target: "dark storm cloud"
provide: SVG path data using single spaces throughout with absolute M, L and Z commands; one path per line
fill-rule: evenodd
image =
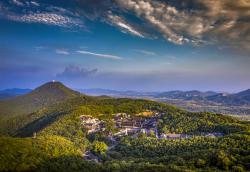
M 237 49 L 250 51 L 250 0 L 182 0 L 129 0 L 75 0 L 63 3 L 57 0 L 52 2 L 46 1 L 35 1 L 12 0 L 0 4 L 1 11 L 5 13 L 9 19 L 17 21 L 32 23 L 36 22 L 46 24 L 61 26 L 82 26 L 84 19 L 99 20 L 107 23 L 118 28 L 123 32 L 143 38 L 153 37 L 155 35 L 159 35 L 170 42 L 180 45 L 185 44 L 198 45 L 203 44 L 222 45 Z
M 91 69 L 81 68 L 77 66 L 72 65 L 67 67 L 66 67 L 63 72 L 56 75 L 56 77 L 61 78 L 68 79 L 66 78 L 75 79 L 79 79 L 83 78 L 96 74 L 98 70 L 96 69 Z

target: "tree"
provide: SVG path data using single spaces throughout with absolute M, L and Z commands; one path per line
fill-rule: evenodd
M 168 134 L 166 133 L 170 133 L 169 127 L 166 125 L 162 128 L 163 133 Z
M 156 136 L 154 132 L 154 131 L 151 130 L 149 133 L 149 137 L 154 137 L 155 139 Z
M 218 152 L 217 155 L 217 164 L 219 167 L 219 168 L 227 170 L 229 165 L 230 165 L 231 161 L 230 160 L 224 151 L 222 151 L 222 150 Z
M 96 154 L 105 154 L 108 148 L 108 146 L 103 142 L 98 141 L 94 141 L 93 144 L 92 152 Z
M 110 120 L 108 120 L 107 119 L 106 124 L 105 130 L 112 133 L 112 135 L 115 131 L 115 125 L 114 121 Z
M 200 168 L 204 167 L 206 163 L 206 161 L 202 159 L 198 159 L 196 163 L 196 166 Z
M 246 171 L 242 168 L 244 167 L 238 166 L 233 166 L 232 169 L 234 172 L 243 172 Z

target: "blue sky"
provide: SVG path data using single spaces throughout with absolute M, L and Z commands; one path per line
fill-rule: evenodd
M 24 88 L 33 88 L 45 82 L 52 80 L 58 80 L 73 88 L 104 88 L 122 90 L 154 91 L 181 90 L 209 90 L 234 92 L 250 88 L 250 81 L 249 77 L 250 71 L 250 43 L 250 3 L 246 0 L 240 0 L 236 2 L 208 0 L 201 1 L 195 0 L 186 1 L 182 0 L 176 1 L 168 0 L 164 1 L 158 0 L 153 1 L 147 0 L 75 0 L 64 2 L 57 0 L 53 1 L 41 0 L 8 0 L 0 2 L 0 78 L 1 82 L 0 89 L 17 87 Z

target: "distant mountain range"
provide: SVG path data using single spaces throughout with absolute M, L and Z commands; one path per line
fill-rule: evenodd
M 98 96 L 103 95 L 111 96 L 116 97 L 147 98 L 162 99 L 169 99 L 191 101 L 205 101 L 217 103 L 225 105 L 232 105 L 236 106 L 241 105 L 250 105 L 250 89 L 234 94 L 224 93 L 220 93 L 211 91 L 203 92 L 195 90 L 189 91 L 183 91 L 175 90 L 177 91 L 159 92 L 149 92 L 127 91 L 120 91 L 105 89 L 83 89 L 78 91 L 86 94 Z
M 27 89 L 13 88 L 14 89 L 9 89 L 1 90 L 0 93 L 0 100 L 3 99 L 9 98 L 21 95 L 26 94 L 32 91 L 31 89 Z
M 228 94 L 222 93 L 206 97 L 207 100 L 210 101 L 219 103 L 227 105 L 250 105 L 250 89 L 249 89 L 245 91 L 244 91 L 234 94 Z
M 20 89 L 16 88 L 12 89 L 8 89 L 0 91 L 0 100 L 6 99 L 10 99 L 13 97 L 20 96 L 31 92 L 31 95 L 34 95 L 34 93 L 41 93 L 45 90 L 49 91 L 50 90 L 57 87 L 60 88 L 61 92 L 59 95 L 63 96 L 59 100 L 67 95 L 81 94 L 79 92 L 83 93 L 88 95 L 97 96 L 102 96 L 104 95 L 114 97 L 119 97 L 142 98 L 165 99 L 173 100 L 196 101 L 208 102 L 212 102 L 224 105 L 231 105 L 235 106 L 244 105 L 250 105 L 250 89 L 237 93 L 233 94 L 227 93 L 220 93 L 212 91 L 203 92 L 195 90 L 189 91 L 181 91 L 179 90 L 163 92 L 151 92 L 129 91 L 121 91 L 106 89 L 97 88 L 93 89 L 78 89 L 78 92 L 71 90 L 66 89 L 60 82 L 51 83 L 53 82 L 44 85 L 38 88 L 33 91 L 33 93 L 31 89 Z M 53 98 L 57 99 L 58 94 Z M 56 91 L 51 91 L 54 92 Z
M 161 98 L 163 97 L 171 99 L 175 99 L 192 100 L 203 100 L 207 98 L 205 97 L 211 96 L 219 94 L 218 93 L 210 91 L 206 92 L 202 92 L 195 90 L 191 90 L 193 91 L 174 91 L 164 92 L 157 95 L 156 97 Z

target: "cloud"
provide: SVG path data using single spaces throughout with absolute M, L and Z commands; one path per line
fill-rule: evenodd
M 82 16 L 80 16 L 72 9 L 67 9 L 54 4 L 54 2 L 56 3 L 56 1 L 55 1 L 48 3 L 47 1 L 47 3 L 43 1 L 32 1 L 28 0 L 24 1 L 18 0 L 5 0 L 7 1 L 0 2 L 0 17 L 3 18 L 14 21 L 18 22 L 29 23 L 37 23 L 56 26 L 68 28 L 74 28 L 76 29 L 81 28 L 85 28 L 82 18 Z
M 79 20 L 75 19 L 65 16 L 59 15 L 61 14 L 49 13 L 31 13 L 33 14 L 19 15 L 21 16 L 13 15 L 9 15 L 8 18 L 12 20 L 21 22 L 30 23 L 39 23 L 43 24 L 59 26 L 64 27 L 66 27 L 81 26 L 82 24 Z
M 33 48 L 37 51 L 43 50 L 48 48 L 45 46 L 36 46 Z
M 68 50 L 64 49 L 57 49 L 55 50 L 56 54 L 67 55 L 69 55 L 70 54 Z
M 162 34 L 165 39 L 179 45 L 186 43 L 197 45 L 206 43 L 213 44 L 227 44 L 232 47 L 234 46 L 250 50 L 247 43 L 250 39 L 250 1 L 248 0 L 231 1 L 225 0 L 202 0 L 204 1 L 196 0 L 188 0 L 190 1 L 181 0 L 177 2 L 169 0 L 163 1 L 157 0 L 153 1 L 149 0 L 116 0 L 121 9 L 125 10 L 129 13 L 133 13 L 139 18 L 144 20 L 158 32 Z
M 154 56 L 158 54 L 156 53 L 151 51 L 145 50 L 133 50 L 135 51 L 142 54 L 150 56 Z
M 165 39 L 176 44 L 180 44 L 189 43 L 191 38 L 194 37 L 198 39 L 200 35 L 207 27 L 201 23 L 202 19 L 197 16 L 193 16 L 188 13 L 184 11 L 180 11 L 175 7 L 169 5 L 160 1 L 140 0 L 117 0 L 120 6 L 130 11 L 134 12 L 136 16 L 143 19 L 155 28 L 159 32 L 162 34 Z M 189 30 L 196 30 L 191 34 L 186 34 L 182 31 L 190 29 L 191 24 L 193 29 Z M 196 39 L 192 38 L 193 42 Z
M 86 51 L 80 50 L 79 51 L 75 51 L 80 54 L 81 54 L 94 56 L 100 58 L 104 58 L 108 59 L 119 60 L 124 59 L 122 57 L 108 54 L 101 54 L 93 52 Z
M 110 14 L 108 16 L 108 23 L 110 23 L 110 24 L 118 27 L 125 32 L 139 37 L 144 38 L 145 36 L 133 26 L 127 22 L 122 18 L 119 16 L 114 15 Z
M 190 44 L 195 46 L 200 45 L 211 45 L 226 46 L 230 48 L 250 51 L 249 41 L 250 41 L 250 0 L 239 0 L 235 1 L 231 0 L 181 0 L 177 1 L 171 0 L 94 0 L 73 0 L 65 4 L 58 0 L 50 1 L 34 1 L 8 0 L 0 2 L 0 16 L 15 21 L 30 23 L 40 23 L 63 27 L 84 27 L 83 20 L 87 19 L 95 22 L 97 20 L 107 23 L 118 28 L 123 32 L 142 38 L 162 38 L 177 45 Z
M 61 78 L 77 79 L 82 78 L 88 77 L 97 73 L 98 69 L 91 69 L 81 68 L 77 66 L 72 65 L 67 67 L 66 67 L 63 72 L 56 75 L 56 77 Z
M 16 0 L 12 0 L 12 3 L 18 6 L 24 6 L 24 3 L 20 2 L 22 1 Z
M 31 1 L 30 4 L 31 4 L 38 7 L 39 5 L 40 7 L 40 4 L 34 1 Z

